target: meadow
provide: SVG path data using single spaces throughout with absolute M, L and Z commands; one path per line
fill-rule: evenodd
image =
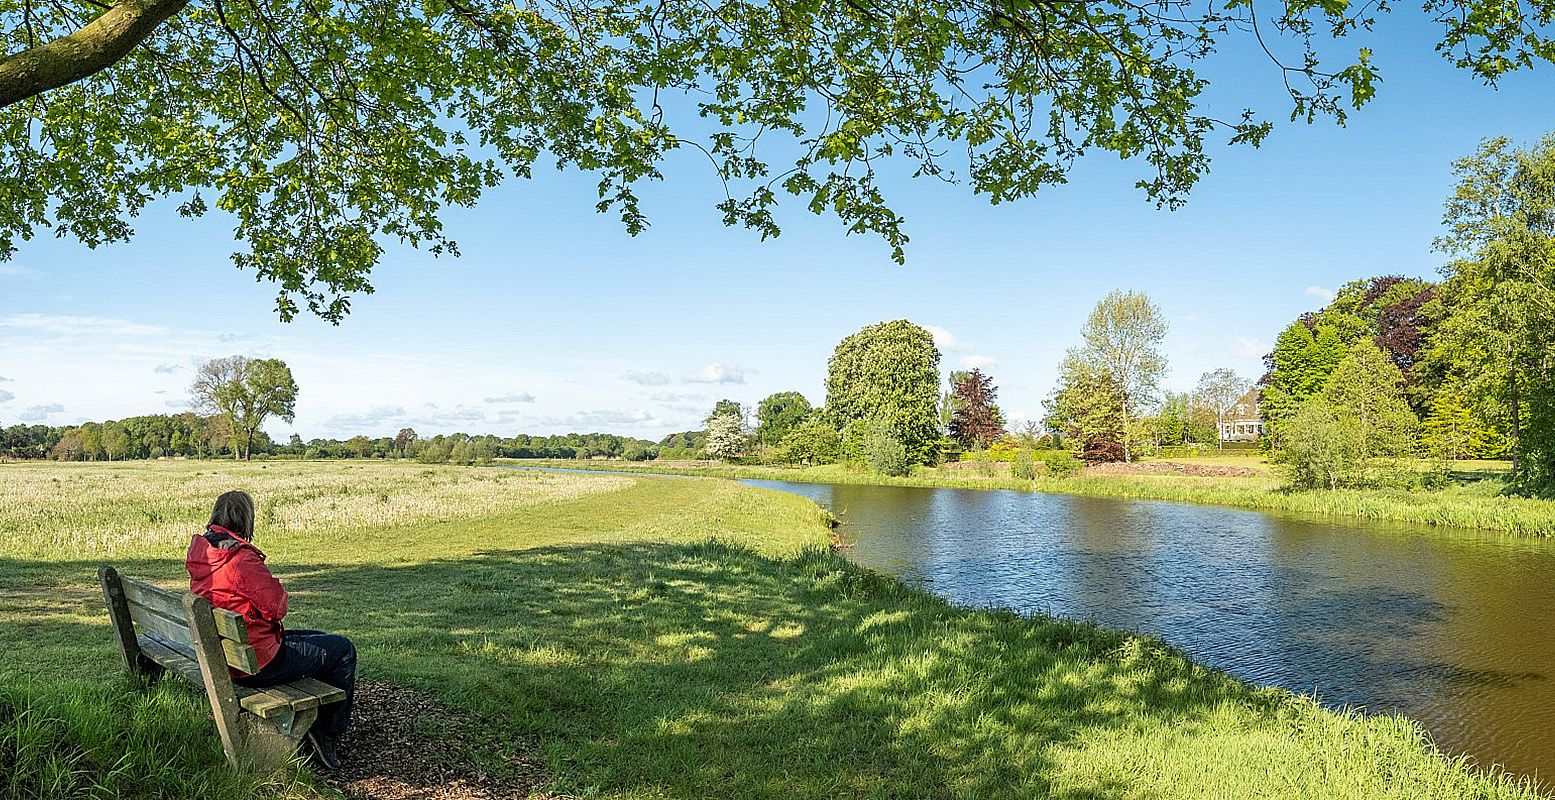
M 1506 462 L 1466 461 L 1454 463 L 1452 484 L 1439 489 L 1395 488 L 1322 490 L 1287 490 L 1262 457 L 1205 457 L 1164 459 L 1160 462 L 1249 470 L 1244 475 L 1132 474 L 1087 470 L 1073 477 L 1040 476 L 1035 481 L 1011 478 L 1007 464 L 988 464 L 988 475 L 966 467 L 920 467 L 904 477 L 883 476 L 864 468 L 842 464 L 796 467 L 700 461 L 500 460 L 504 464 L 613 472 L 671 474 L 809 482 L 1032 491 L 1103 497 L 1163 500 L 1301 514 L 1416 523 L 1540 536 L 1555 535 L 1555 500 L 1520 496 L 1510 492 L 1501 478 Z
M 1161 798 L 1535 798 L 1534 787 L 1438 754 L 1408 719 L 1332 712 L 1284 691 L 1254 688 L 1201 666 L 1154 640 L 1064 620 L 957 608 L 895 580 L 856 568 L 828 550 L 824 514 L 805 499 L 722 480 L 567 474 L 401 464 L 140 463 L 111 465 L 0 464 L 0 776 L 0 798 L 320 798 L 331 791 L 300 768 L 259 776 L 227 768 L 200 695 L 172 683 L 141 693 L 122 677 L 93 578 L 97 562 L 109 559 L 128 574 L 180 586 L 186 537 L 200 529 L 209 496 L 228 488 L 249 488 L 265 509 L 257 541 L 294 595 L 290 623 L 349 633 L 360 646 L 364 678 L 418 688 L 474 715 L 484 735 L 478 758 L 498 777 L 515 748 L 535 753 L 545 764 L 544 794 L 591 798 Z

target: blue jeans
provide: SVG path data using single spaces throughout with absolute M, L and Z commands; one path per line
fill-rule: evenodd
M 310 676 L 345 691 L 345 700 L 320 706 L 317 727 L 321 732 L 338 739 L 348 727 L 352 708 L 356 665 L 356 651 L 351 641 L 345 636 L 310 630 L 283 630 L 282 644 L 273 659 L 254 675 L 235 680 L 238 684 L 253 688 L 265 688 Z

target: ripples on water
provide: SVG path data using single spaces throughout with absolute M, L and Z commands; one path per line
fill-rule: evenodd
M 1322 521 L 1205 506 L 1012 492 L 747 481 L 812 497 L 843 516 L 850 558 L 863 565 L 901 575 L 957 603 L 1053 614 L 1153 634 L 1207 663 L 1249 681 L 1316 695 L 1326 703 L 1402 713 L 1422 721 L 1442 747 L 1528 775 L 1555 776 L 1555 541 L 1421 527 Z

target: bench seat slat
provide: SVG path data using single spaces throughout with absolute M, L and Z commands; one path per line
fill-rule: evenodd
M 203 685 L 199 667 L 191 652 L 186 652 L 183 647 L 154 636 L 142 635 L 137 637 L 143 653 L 199 688 Z M 306 703 L 297 705 L 290 693 L 276 691 L 275 687 L 259 689 L 234 684 L 234 689 L 244 710 L 263 718 L 274 718 L 289 709 L 299 710 L 312 706 Z M 305 678 L 288 685 L 298 686 L 299 694 L 311 692 L 315 695 L 322 693 L 313 683 L 338 696 L 327 700 L 315 699 L 312 703 L 331 702 L 344 698 L 344 692 L 310 678 Z
M 127 600 L 132 607 L 139 605 L 150 609 L 159 614 L 176 619 L 183 619 L 182 597 L 184 593 L 160 587 L 134 579 L 120 576 Z M 242 616 L 226 609 L 214 608 L 214 613 L 217 630 L 221 637 L 241 644 L 248 644 L 248 631 Z
M 287 697 L 291 703 L 293 709 L 304 709 L 318 706 L 321 700 L 313 693 L 297 687 L 293 684 L 282 684 L 270 687 L 271 691 L 281 694 Z
M 262 718 L 269 718 L 279 715 L 290 707 L 289 699 L 268 689 L 255 689 L 247 687 L 235 686 L 239 696 L 239 702 L 245 710 Z
M 317 698 L 320 705 L 322 705 L 344 700 L 346 695 L 345 691 L 318 679 L 307 677 L 292 682 L 290 686 L 309 692 Z

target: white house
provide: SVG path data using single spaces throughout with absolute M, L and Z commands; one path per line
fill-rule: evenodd
M 1251 442 L 1258 441 L 1264 433 L 1264 424 L 1260 410 L 1261 391 L 1256 387 L 1248 390 L 1227 412 L 1225 420 L 1219 425 L 1221 442 Z

